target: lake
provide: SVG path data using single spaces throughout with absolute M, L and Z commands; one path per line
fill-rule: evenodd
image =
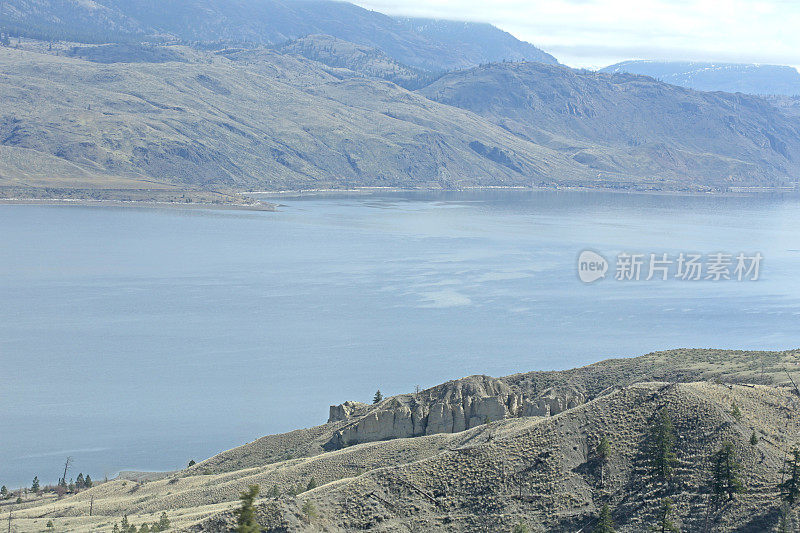
M 538 369 L 564 369 L 604 359 L 679 347 L 786 349 L 800 347 L 800 200 L 786 197 L 734 198 L 563 192 L 486 191 L 466 193 L 384 193 L 281 198 L 278 212 L 122 207 L 0 205 L 0 483 L 13 487 L 30 484 L 34 474 L 47 483 L 58 479 L 66 455 L 74 458 L 73 476 L 89 473 L 96 480 L 125 469 L 172 470 L 268 434 L 326 422 L 329 405 L 351 400 L 370 401 L 377 388 L 389 396 L 472 374 L 504 375 Z M 762 253 L 759 281 L 614 280 L 613 264 L 605 279 L 586 285 L 577 278 L 577 256 L 588 248 L 613 261 L 619 253 Z

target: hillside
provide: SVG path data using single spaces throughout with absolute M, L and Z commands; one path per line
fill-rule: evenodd
M 42 531 L 47 520 L 70 531 L 109 530 L 127 513 L 132 523 L 153 522 L 166 509 L 174 526 L 181 531 L 230 531 L 238 492 L 255 483 L 263 487 L 257 515 L 268 531 L 510 531 L 516 523 L 527 523 L 532 531 L 590 531 L 600 506 L 609 503 L 618 532 L 644 532 L 656 523 L 659 499 L 668 495 L 675 504 L 674 519 L 685 532 L 716 531 L 774 531 L 780 515 L 777 487 L 786 451 L 797 444 L 800 433 L 800 400 L 784 369 L 798 375 L 800 352 L 734 352 L 719 350 L 678 350 L 629 359 L 607 361 L 565 372 L 536 372 L 500 378 L 470 377 L 413 394 L 390 398 L 374 406 L 351 403 L 331 407 L 331 418 L 346 417 L 314 429 L 268 437 L 225 453 L 182 471 L 160 476 L 127 476 L 59 500 L 47 497 L 18 504 L 0 503 L 0 512 L 13 511 L 17 531 Z M 512 414 L 495 420 L 484 420 L 467 430 L 352 444 L 338 449 L 304 451 L 297 447 L 332 434 L 355 421 L 413 399 L 430 407 L 455 398 L 490 401 L 492 391 L 507 402 L 518 394 L 525 400 L 540 397 L 557 398 L 562 391 L 587 395 L 557 412 Z M 676 473 L 668 485 L 653 480 L 647 457 L 654 419 L 666 412 L 673 421 L 678 439 Z M 709 497 L 710 457 L 725 442 L 732 442 L 747 491 L 719 504 Z M 612 443 L 612 453 L 602 471 L 594 451 L 602 435 Z M 800 527 L 795 509 L 790 527 Z M 670 381 L 651 381 L 659 375 Z
M 551 174 L 568 174 L 590 180 L 590 172 L 563 155 L 517 137 L 471 113 L 438 104 L 388 82 L 365 79 L 352 72 L 347 76 L 334 76 L 324 64 L 264 49 L 208 53 L 170 46 L 183 60 L 153 63 L 101 63 L 6 48 L 0 50 L 0 174 L 0 186 L 21 188 L 84 189 L 89 195 L 106 188 L 138 188 L 145 182 L 154 187 L 186 187 L 229 191 L 364 186 L 428 186 L 453 188 L 462 183 L 473 185 L 528 185 Z
M 795 68 L 788 66 L 726 63 L 678 62 L 639 61 L 626 61 L 604 68 L 600 72 L 615 73 L 626 73 L 650 76 L 663 82 L 703 91 L 720 91 L 732 93 L 740 92 L 745 94 L 800 96 L 800 74 Z
M 782 185 L 800 174 L 800 120 L 757 97 L 691 91 L 637 76 L 599 74 L 534 63 L 501 63 L 448 74 L 414 93 L 385 80 L 398 75 L 410 84 L 425 83 L 415 72 L 376 50 L 316 35 L 275 48 L 232 47 L 213 52 L 177 45 L 84 45 L 25 42 L 21 49 L 0 47 L 0 194 L 7 197 L 64 197 L 186 200 L 211 195 L 213 201 L 238 201 L 239 193 L 254 190 L 318 189 L 366 186 L 456 189 L 477 186 L 573 186 L 644 190 L 724 190 L 733 185 Z
M 204 0 L 188 2 L 177 0 L 154 2 L 150 0 L 4 0 L 3 24 L 13 36 L 20 35 L 37 39 L 102 43 L 151 41 L 160 42 L 177 40 L 186 43 L 227 43 L 276 44 L 313 34 L 326 34 L 361 45 L 377 48 L 404 64 L 435 71 L 463 68 L 490 61 L 517 60 L 557 62 L 552 56 L 488 24 L 394 18 L 344 2 L 321 0 Z
M 662 83 L 648 77 L 625 74 L 607 74 L 532 63 L 505 63 L 485 66 L 445 75 L 419 92 L 432 100 L 475 112 L 511 132 L 564 154 L 596 171 L 652 177 L 654 181 L 677 180 L 723 188 L 741 183 L 775 185 L 793 181 L 800 173 L 800 123 L 760 98 L 739 94 L 705 93 Z

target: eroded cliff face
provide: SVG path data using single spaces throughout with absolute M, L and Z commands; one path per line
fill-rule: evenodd
M 339 448 L 359 443 L 436 434 L 460 432 L 489 422 L 506 418 L 536 416 L 551 416 L 584 403 L 585 398 L 582 392 L 569 388 L 558 389 L 550 388 L 539 392 L 520 384 L 511 385 L 504 380 L 485 376 L 474 376 L 450 382 L 415 394 L 395 396 L 374 405 L 350 402 L 330 407 L 329 422 L 352 421 L 336 432 L 328 444 L 330 448 Z

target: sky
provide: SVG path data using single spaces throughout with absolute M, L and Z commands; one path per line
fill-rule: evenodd
M 388 14 L 488 22 L 553 54 L 560 62 L 573 67 L 598 68 L 624 60 L 639 59 L 758 63 L 800 66 L 800 0 L 490 0 L 354 0 L 357 5 Z

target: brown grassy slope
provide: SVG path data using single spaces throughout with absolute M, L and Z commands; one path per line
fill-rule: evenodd
M 692 176 L 708 184 L 723 186 L 745 182 L 772 185 L 794 180 L 800 171 L 800 121 L 788 116 L 759 97 L 717 92 L 700 92 L 663 83 L 649 77 L 626 74 L 607 74 L 534 63 L 498 63 L 448 74 L 419 91 L 432 99 L 473 111 L 535 142 L 563 150 L 576 160 L 598 171 L 611 170 L 622 173 L 650 173 L 656 177 Z
M 799 429 L 797 400 L 786 388 L 733 386 L 698 383 L 672 385 L 656 383 L 632 386 L 551 418 L 529 420 L 528 424 L 509 428 L 509 421 L 493 423 L 485 433 L 483 443 L 462 446 L 416 462 L 374 470 L 356 478 L 332 483 L 294 498 L 262 501 L 262 521 L 274 530 L 303 530 L 301 506 L 309 499 L 320 514 L 312 521 L 317 530 L 432 531 L 509 531 L 519 520 L 528 523 L 534 531 L 590 531 L 597 509 L 607 502 L 614 510 L 614 517 L 620 532 L 642 532 L 654 524 L 659 498 L 669 495 L 676 504 L 676 517 L 685 531 L 704 531 L 706 515 L 716 531 L 768 531 L 776 525 L 778 509 L 776 487 L 786 447 L 797 442 Z M 669 487 L 651 481 L 646 459 L 647 435 L 657 411 L 665 407 L 674 420 L 679 439 L 677 475 Z M 749 491 L 720 506 L 708 505 L 708 458 L 726 441 L 732 441 L 743 466 L 741 475 Z M 592 457 L 592 448 L 603 433 L 613 442 L 613 453 L 601 486 L 599 469 Z M 224 515 L 205 523 L 202 530 L 224 530 Z M 734 401 L 745 416 L 738 422 L 729 414 Z M 748 442 L 753 429 L 763 438 L 755 447 Z
M 0 186 L 122 188 L 127 182 L 139 188 L 142 181 L 155 181 L 154 187 L 175 186 L 209 189 L 287 189 L 367 185 L 394 186 L 527 185 L 552 173 L 590 181 L 595 174 L 561 154 L 519 138 L 469 112 L 433 102 L 387 82 L 355 78 L 339 79 L 326 72 L 330 68 L 303 58 L 263 51 L 245 56 L 187 52 L 183 62 L 98 64 L 73 58 L 1 48 L 0 61 Z M 471 149 L 472 142 L 487 148 L 484 154 Z
M 563 371 L 532 372 L 499 378 L 487 378 L 515 390 L 524 390 L 535 394 L 550 388 L 577 390 L 587 399 L 594 398 L 608 388 L 624 386 L 643 381 L 718 381 L 726 383 L 759 383 L 777 385 L 788 384 L 789 380 L 784 368 L 794 372 L 796 381 L 800 382 L 800 351 L 771 352 L 689 349 L 680 349 L 663 352 L 657 352 L 634 358 L 611 359 L 580 368 Z M 332 423 L 283 434 L 265 436 L 251 443 L 223 452 L 188 469 L 184 475 L 227 472 L 233 470 L 256 467 L 293 457 L 314 456 L 324 452 L 324 446 L 344 424 Z M 419 402 L 431 397 L 433 402 L 446 395 L 458 382 L 473 381 L 472 376 L 436 386 L 421 392 Z M 390 402 L 393 398 L 386 398 L 381 406 L 366 407 L 367 414 Z

